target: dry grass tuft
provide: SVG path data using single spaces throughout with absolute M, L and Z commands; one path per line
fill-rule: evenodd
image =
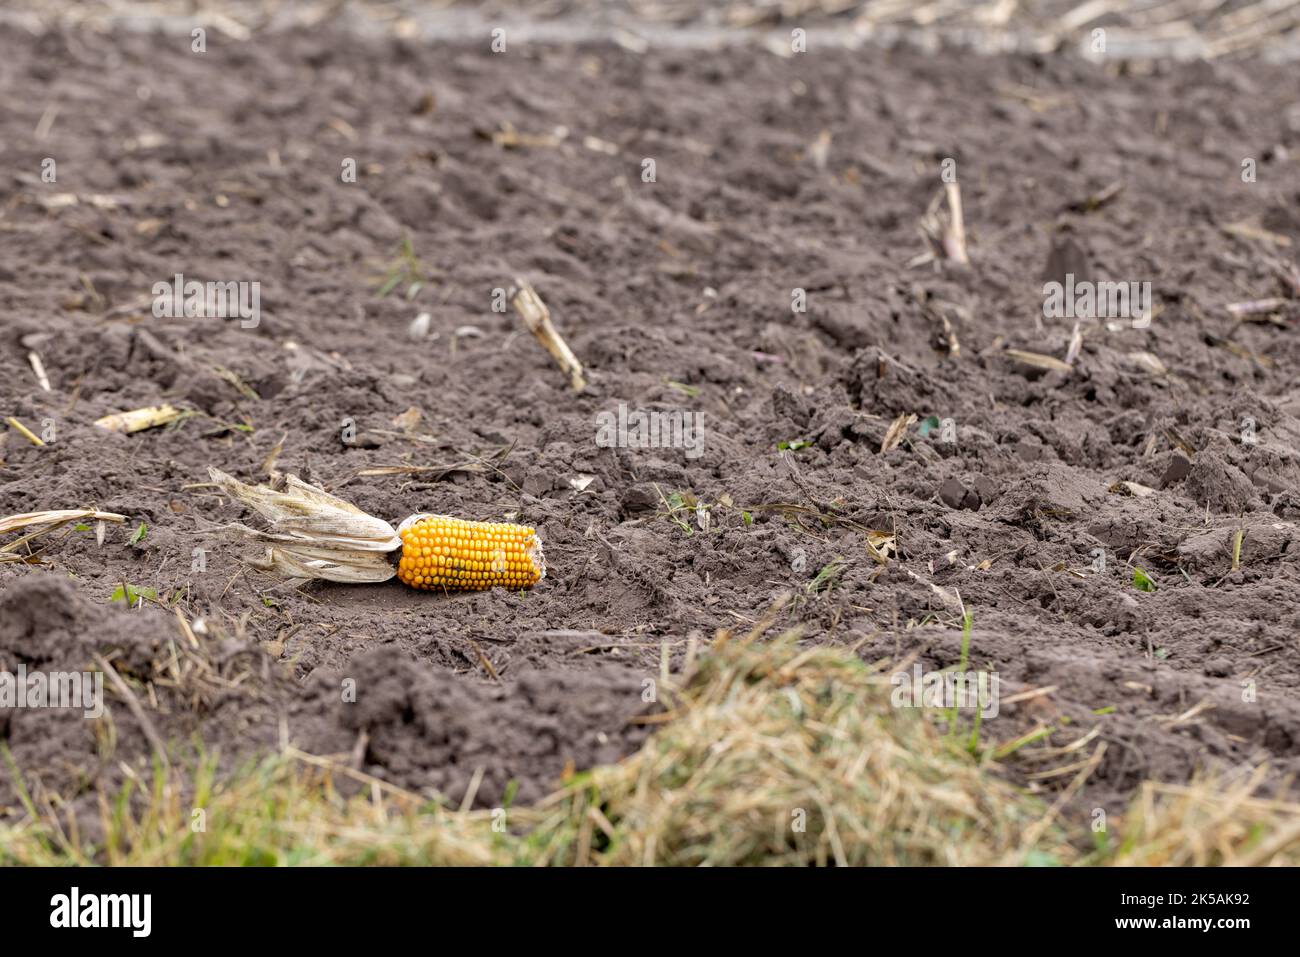
M 389 796 L 377 787 L 369 799 L 340 797 L 330 773 L 277 756 L 219 782 L 215 760 L 204 760 L 193 780 L 183 787 L 159 767 L 151 782 L 131 780 L 118 796 L 101 798 L 97 821 L 62 821 L 51 811 L 45 814 L 24 794 L 29 819 L 17 827 L 0 826 L 0 866 L 49 866 L 99 864 L 142 866 L 304 866 L 354 865 L 399 866 L 474 866 L 509 863 L 507 835 L 494 833 L 489 815 L 454 813 L 401 795 Z
M 1264 768 L 1260 768 L 1247 779 L 1228 785 L 1205 779 L 1186 786 L 1146 783 L 1136 798 L 1123 825 L 1123 842 L 1106 862 L 1118 866 L 1295 866 L 1300 864 L 1300 802 L 1255 798 Z
M 554 810 L 535 832 L 553 836 L 545 851 L 547 863 L 706 865 L 784 864 L 951 865 L 1061 863 L 1075 856 L 1062 834 L 1049 827 L 1030 827 L 1047 813 L 1041 804 L 984 770 L 918 711 L 891 706 L 889 678 L 840 649 L 800 649 L 791 635 L 764 643 L 761 626 L 740 641 L 723 634 L 672 692 L 673 718 L 628 761 L 583 775 L 553 800 Z M 1023 834 L 1044 833 L 1031 847 L 1023 844 Z

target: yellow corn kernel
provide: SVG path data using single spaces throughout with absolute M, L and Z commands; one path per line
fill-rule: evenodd
M 467 521 L 443 516 L 426 516 L 400 530 L 402 545 L 397 574 L 401 581 L 415 588 L 440 591 L 484 590 L 499 586 L 509 589 L 529 588 L 544 576 L 545 566 L 540 543 L 533 528 L 514 524 Z

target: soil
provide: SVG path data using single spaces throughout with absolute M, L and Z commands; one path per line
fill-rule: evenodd
M 11 429 L 0 435 L 0 514 L 91 505 L 128 516 L 98 546 L 92 530 L 60 533 L 29 563 L 0 564 L 0 667 L 89 668 L 98 651 L 136 688 L 155 731 L 186 755 L 199 737 L 229 768 L 288 742 L 405 787 L 483 806 L 538 799 L 570 771 L 625 756 L 646 738 L 647 690 L 690 640 L 748 624 L 788 593 L 782 624 L 875 661 L 917 654 L 931 668 L 960 660 L 962 607 L 973 614 L 971 666 L 999 672 L 1005 704 L 981 733 L 1004 743 L 1046 724 L 1051 745 L 1107 746 L 1073 806 L 1119 810 L 1140 784 L 1268 763 L 1271 787 L 1300 769 L 1300 542 L 1300 342 L 1294 248 L 1300 241 L 1300 121 L 1292 68 L 1255 63 L 1095 64 L 1065 55 L 986 58 L 963 50 L 829 49 L 785 57 L 743 44 L 708 51 L 596 43 L 515 45 L 352 36 L 326 28 L 232 39 L 210 31 L 206 53 L 192 53 L 187 33 L 0 30 L 0 158 L 0 411 L 51 439 L 39 448 Z M 268 461 L 395 523 L 416 511 L 535 524 L 545 542 L 549 576 L 533 592 L 432 596 L 399 585 L 285 585 L 246 567 L 222 523 L 257 520 L 206 485 L 209 464 L 249 481 L 267 480 Z M 102 722 L 28 710 L 0 718 L 0 737 L 29 782 L 96 808 L 93 791 L 149 764 L 146 729 L 111 690 L 112 747 Z M 1155 315 L 1148 329 L 1084 319 L 1073 368 L 1040 368 L 1006 350 L 1066 357 L 1075 321 L 1043 318 L 1043 282 L 1067 273 L 1152 284 Z M 261 321 L 154 317 L 152 287 L 180 273 L 195 280 L 260 282 Z M 703 449 L 599 447 L 597 415 L 626 408 L 701 414 Z M 515 315 L 492 306 L 516 276 L 533 282 L 592 383 L 578 396 Z M 918 222 L 940 189 L 944 159 L 956 160 L 972 262 L 928 261 Z M 188 642 L 170 605 L 202 625 L 203 693 L 166 682 L 174 642 Z M 92 424 L 101 415 L 164 402 L 198 413 L 169 428 L 114 435 Z M 156 589 L 158 601 L 132 611 L 109 599 L 121 582 Z M 1053 793 L 1071 780 L 1012 765 L 1025 785 Z M 1274 297 L 1287 303 L 1242 322 L 1227 305 Z M 867 549 L 869 529 L 892 535 L 895 554 L 883 565 Z M 19 813 L 8 767 L 0 775 L 0 813 Z M 38 387 L 28 353 L 39 353 L 52 389 Z M 884 454 L 892 423 L 918 417 Z M 409 335 L 418 313 L 430 314 L 426 336 Z M 1139 567 L 1157 590 L 1134 587 Z

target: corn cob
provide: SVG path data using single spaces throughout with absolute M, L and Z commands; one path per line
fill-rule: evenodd
M 239 501 L 257 510 L 270 524 L 269 530 L 257 530 L 235 523 L 225 527 L 265 546 L 265 554 L 249 563 L 287 579 L 315 579 L 349 583 L 384 582 L 395 576 L 411 587 L 439 591 L 486 590 L 498 586 L 510 589 L 533 587 L 547 574 L 540 540 L 534 528 L 516 524 L 467 521 L 440 515 L 417 514 L 408 518 L 395 529 L 386 521 L 367 514 L 349 503 L 291 475 L 284 476 L 283 489 L 247 485 L 214 468 L 209 470 L 215 484 Z
M 537 583 L 544 574 L 544 563 L 539 542 L 533 528 L 515 524 L 468 521 L 442 516 L 414 516 L 399 528 L 402 546 L 397 575 L 408 586 L 428 590 L 484 590 L 498 586 L 510 589 L 528 588 Z

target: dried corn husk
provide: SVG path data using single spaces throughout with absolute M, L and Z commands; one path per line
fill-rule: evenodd
M 248 558 L 248 562 L 255 567 L 287 579 L 313 579 L 347 583 L 376 583 L 386 581 L 396 575 L 396 569 L 387 556 L 391 553 L 345 548 L 334 545 L 313 545 L 289 536 L 276 536 L 237 524 L 226 526 L 250 539 L 273 542 L 266 547 L 262 555 Z
M 19 551 L 20 547 L 73 521 L 96 520 L 97 526 L 96 537 L 101 546 L 106 521 L 121 523 L 127 519 L 124 515 L 89 509 L 70 509 L 16 514 L 0 518 L 0 534 L 29 527 L 33 530 L 13 541 L 0 547 L 0 564 L 26 560 L 26 555 Z
M 401 539 L 389 523 L 369 515 L 349 503 L 291 475 L 286 476 L 284 492 L 263 485 L 249 486 L 212 467 L 210 477 L 227 493 L 260 513 L 270 524 L 270 529 L 262 532 L 236 523 L 225 527 L 251 540 L 267 543 L 263 557 L 249 560 L 252 565 L 288 578 L 358 583 L 383 582 L 397 573 L 387 556 L 401 547 Z
M 0 518 L 0 534 L 29 526 L 46 524 L 59 525 L 69 522 L 90 519 L 120 523 L 126 520 L 125 516 L 114 513 L 102 512 L 91 509 L 70 509 L 45 511 L 17 514 Z

